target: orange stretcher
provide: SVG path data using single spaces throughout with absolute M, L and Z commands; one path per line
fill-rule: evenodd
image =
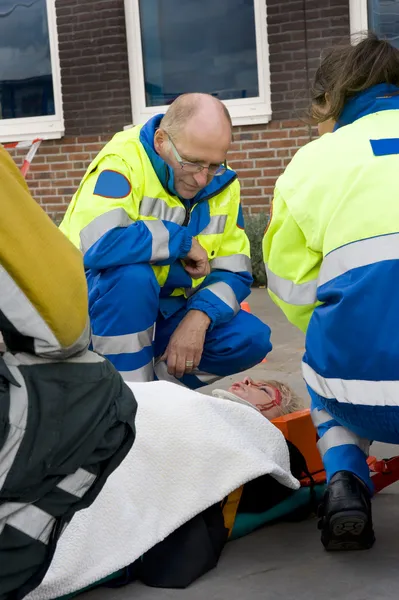
M 321 458 L 317 448 L 318 436 L 311 419 L 310 409 L 305 409 L 273 420 L 273 424 L 283 433 L 284 437 L 295 445 L 305 458 L 312 480 L 304 474 L 304 476 L 301 480 L 301 485 L 305 487 L 315 483 L 320 484 L 326 482 L 326 476 Z M 375 456 L 369 456 L 368 462 L 376 494 L 386 487 L 399 480 L 399 456 L 388 459 L 377 460 Z

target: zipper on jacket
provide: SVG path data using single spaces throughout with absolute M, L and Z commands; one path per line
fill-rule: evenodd
M 186 227 L 189 223 L 191 215 L 191 210 L 186 206 L 188 205 L 184 205 L 185 212 L 185 216 L 184 220 L 182 224 L 183 227 Z M 194 208 L 195 204 L 194 206 L 191 208 Z

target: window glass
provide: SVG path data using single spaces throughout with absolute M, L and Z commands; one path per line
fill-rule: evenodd
M 53 84 L 51 67 L 50 48 L 46 6 L 46 0 L 1 0 L 0 5 L 0 119 L 7 119 L 55 115 Z
M 369 29 L 375 32 L 379 36 L 387 39 L 394 45 L 399 48 L 399 0 L 368 0 L 368 17 Z
M 254 0 L 139 0 L 145 82 L 146 102 L 147 107 L 168 105 L 180 94 L 188 92 L 205 92 L 224 100 L 259 97 L 257 56 L 255 30 L 255 17 Z

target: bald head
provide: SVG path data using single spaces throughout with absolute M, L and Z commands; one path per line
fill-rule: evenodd
M 178 136 L 183 129 L 195 119 L 200 121 L 204 119 L 213 128 L 227 127 L 231 136 L 232 130 L 232 124 L 230 115 L 224 104 L 216 98 L 208 94 L 198 93 L 188 93 L 180 96 L 172 103 L 161 121 L 160 126 L 173 137 Z
M 174 185 L 177 192 L 182 198 L 191 199 L 212 180 L 215 172 L 225 163 L 228 150 L 232 140 L 232 125 L 230 116 L 225 106 L 218 99 L 206 94 L 193 93 L 180 96 L 172 104 L 162 119 L 159 126 L 154 135 L 154 147 L 157 152 L 174 171 Z

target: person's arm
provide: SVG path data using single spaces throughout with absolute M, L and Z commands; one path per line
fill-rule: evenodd
M 249 241 L 244 229 L 244 222 L 239 195 L 239 183 L 235 182 L 233 191 L 235 210 L 228 217 L 221 245 L 218 254 L 210 262 L 211 272 L 205 279 L 198 290 L 188 300 L 187 306 L 189 310 L 197 310 L 205 313 L 210 318 L 210 328 L 230 320 L 240 311 L 240 304 L 250 293 L 251 285 L 253 281 L 251 265 Z
M 30 195 L 26 182 L 6 150 L 0 147 L 0 197 L 1 209 L 0 230 L 0 326 L 6 340 L 12 336 L 32 338 L 32 351 L 39 355 L 66 358 L 80 352 L 88 345 L 89 339 L 87 288 L 81 253 L 69 242 Z
M 311 249 L 309 242 L 288 208 L 280 192 L 276 186 L 273 203 L 271 219 L 263 241 L 263 255 L 266 269 L 269 294 L 273 300 L 283 311 L 290 322 L 305 333 L 314 309 L 317 304 L 317 279 L 322 259 L 321 254 Z
M 134 175 L 127 164 L 119 156 L 109 155 L 103 158 L 94 172 L 86 179 L 78 193 L 79 197 L 75 210 L 78 214 L 77 217 L 83 226 L 80 232 L 80 248 L 83 253 L 85 268 L 100 270 L 128 264 L 143 263 L 171 264 L 178 259 L 186 257 L 192 247 L 192 239 L 186 228 L 170 221 L 153 219 L 139 220 L 141 196 L 141 190 L 135 186 Z M 82 196 L 89 197 L 91 201 L 85 203 L 91 214 L 81 214 L 79 207 L 79 201 Z

